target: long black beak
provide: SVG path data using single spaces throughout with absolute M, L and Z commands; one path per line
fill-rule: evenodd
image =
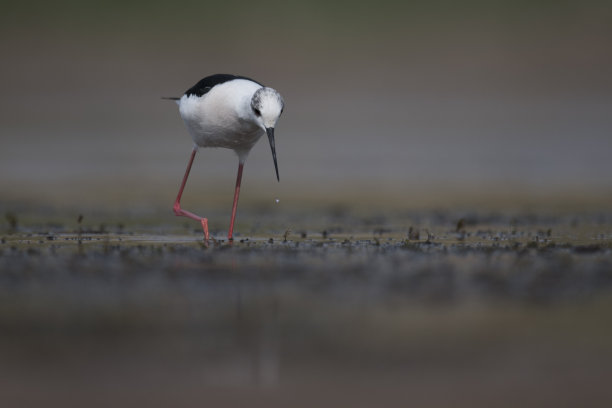
M 277 181 L 281 181 L 279 179 L 279 175 L 275 148 L 274 129 L 275 128 L 266 128 L 266 131 L 268 136 L 271 149 L 275 168 L 277 177 Z

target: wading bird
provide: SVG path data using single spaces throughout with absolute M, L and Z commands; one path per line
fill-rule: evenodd
M 173 207 L 176 216 L 184 216 L 201 222 L 205 241 L 209 240 L 208 219 L 180 208 L 180 201 L 194 158 L 199 147 L 220 147 L 234 150 L 238 157 L 239 163 L 228 236 L 229 241 L 233 240 L 233 231 L 244 164 L 250 151 L 262 135 L 267 134 L 272 153 L 277 179 L 279 181 L 278 169 L 275 146 L 274 129 L 284 107 L 283 99 L 277 91 L 249 78 L 226 74 L 217 74 L 204 78 L 186 91 L 182 97 L 163 98 L 175 100 L 179 106 L 179 112 L 195 143 Z

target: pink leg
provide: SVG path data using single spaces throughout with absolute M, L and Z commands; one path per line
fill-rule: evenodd
M 194 147 L 190 157 L 188 165 L 184 176 L 176 199 L 173 208 L 174 212 L 176 216 L 184 216 L 201 222 L 204 234 L 204 240 L 208 241 L 209 237 L 208 226 L 208 222 L 207 218 L 203 218 L 188 211 L 181 209 L 180 205 L 180 201 L 186 182 L 192 166 L 193 161 L 195 157 L 197 151 L 197 147 Z
M 240 162 L 239 165 L 237 177 L 236 182 L 235 192 L 233 202 L 230 226 L 229 229 L 228 238 L 231 242 L 233 239 L 233 235 L 234 223 L 237 209 L 237 205 L 239 196 L 241 181 L 243 171 L 244 163 Z

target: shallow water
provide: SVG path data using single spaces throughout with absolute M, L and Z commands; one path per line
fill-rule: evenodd
M 219 229 L 208 247 L 192 224 L 154 225 L 134 219 L 120 227 L 93 227 L 85 221 L 58 222 L 45 226 L 24 216 L 14 231 L 5 230 L 0 247 L 0 350 L 2 393 L 9 402 L 39 405 L 42 401 L 59 406 L 69 400 L 101 407 L 110 394 L 122 404 L 257 406 L 358 406 L 415 404 L 485 406 L 504 400 L 501 406 L 539 406 L 563 403 L 603 406 L 612 396 L 604 380 L 610 373 L 612 332 L 608 323 L 612 310 L 612 226 L 608 213 L 552 215 L 516 214 L 509 216 L 474 213 L 459 219 L 451 212 L 417 212 L 379 216 L 338 210 L 296 215 L 283 221 L 292 231 L 245 210 L 241 234 L 230 246 Z

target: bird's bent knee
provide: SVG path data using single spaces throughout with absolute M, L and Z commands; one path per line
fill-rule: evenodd
M 182 215 L 181 208 L 179 203 L 175 203 L 173 207 L 174 214 L 177 216 L 178 216 Z

